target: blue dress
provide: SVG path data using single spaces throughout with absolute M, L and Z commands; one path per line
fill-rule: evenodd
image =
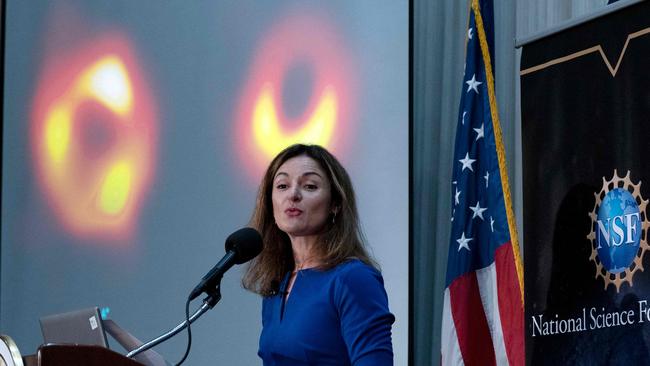
M 262 318 L 263 327 L 261 335 L 258 354 L 266 366 L 295 365 L 370 365 L 374 366 L 393 365 L 393 358 L 391 338 L 391 326 L 395 319 L 388 309 L 388 302 L 381 275 L 378 271 L 358 260 L 354 259 L 343 263 L 329 270 L 306 269 L 298 272 L 290 295 L 286 301 L 284 295 L 290 274 L 285 275 L 277 295 L 265 297 L 263 301 Z

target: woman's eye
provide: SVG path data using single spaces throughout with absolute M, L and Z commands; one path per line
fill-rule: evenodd
M 317 185 L 311 184 L 307 184 L 306 186 L 305 184 L 305 189 L 312 191 L 317 189 L 318 188 Z
M 278 185 L 277 183 L 276 188 L 282 190 L 287 188 L 287 184 L 281 183 L 279 184 Z

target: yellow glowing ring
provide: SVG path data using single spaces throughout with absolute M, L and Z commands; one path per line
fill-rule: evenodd
M 78 49 L 75 53 L 51 58 L 58 60 L 46 63 L 34 100 L 31 131 L 35 165 L 41 187 L 60 220 L 69 231 L 82 237 L 110 235 L 110 239 L 127 238 L 132 232 L 136 215 L 153 172 L 155 152 L 156 122 L 153 102 L 128 41 L 119 35 L 110 35 Z M 90 156 L 86 150 L 93 142 L 87 142 L 82 132 L 89 122 L 83 115 L 87 109 L 103 117 L 110 130 L 110 142 L 101 152 Z
M 235 137 L 234 143 L 242 162 L 254 177 L 258 176 L 271 159 L 284 148 L 295 143 L 319 144 L 341 156 L 349 146 L 355 131 L 355 119 L 357 81 L 352 58 L 331 22 L 321 16 L 305 14 L 294 14 L 283 19 L 265 32 L 255 54 L 237 109 Z M 287 73 L 293 65 L 300 62 L 307 63 L 313 71 L 313 87 L 306 108 L 300 116 L 290 119 L 282 109 L 282 86 Z

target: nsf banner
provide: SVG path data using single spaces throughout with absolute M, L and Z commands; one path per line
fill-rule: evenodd
M 650 207 L 650 56 L 650 2 L 641 2 L 528 44 L 523 48 L 520 73 L 521 83 L 524 209 L 524 238 L 526 354 L 528 364 L 554 364 L 619 365 L 647 364 L 650 359 Z

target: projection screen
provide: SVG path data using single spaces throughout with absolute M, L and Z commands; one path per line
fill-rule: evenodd
M 223 241 L 230 233 L 248 224 L 262 172 L 274 154 L 289 144 L 300 141 L 321 144 L 334 153 L 348 169 L 356 189 L 362 224 L 370 248 L 381 267 L 394 316 L 393 339 L 396 365 L 408 364 L 408 185 L 409 179 L 408 142 L 408 1 L 126 1 L 6 1 L 3 118 L 0 331 L 13 337 L 23 354 L 33 354 L 42 342 L 38 317 L 91 306 L 102 307 L 104 314 L 145 342 L 170 329 L 183 319 L 186 295 L 224 253 Z M 261 298 L 241 288 L 242 266 L 227 272 L 222 285 L 223 300 L 193 326 L 193 346 L 187 364 L 259 365 L 256 353 L 261 323 Z M 187 343 L 184 333 L 155 348 L 172 364 L 180 359 Z M 108 340 L 112 349 L 124 352 L 114 341 Z

